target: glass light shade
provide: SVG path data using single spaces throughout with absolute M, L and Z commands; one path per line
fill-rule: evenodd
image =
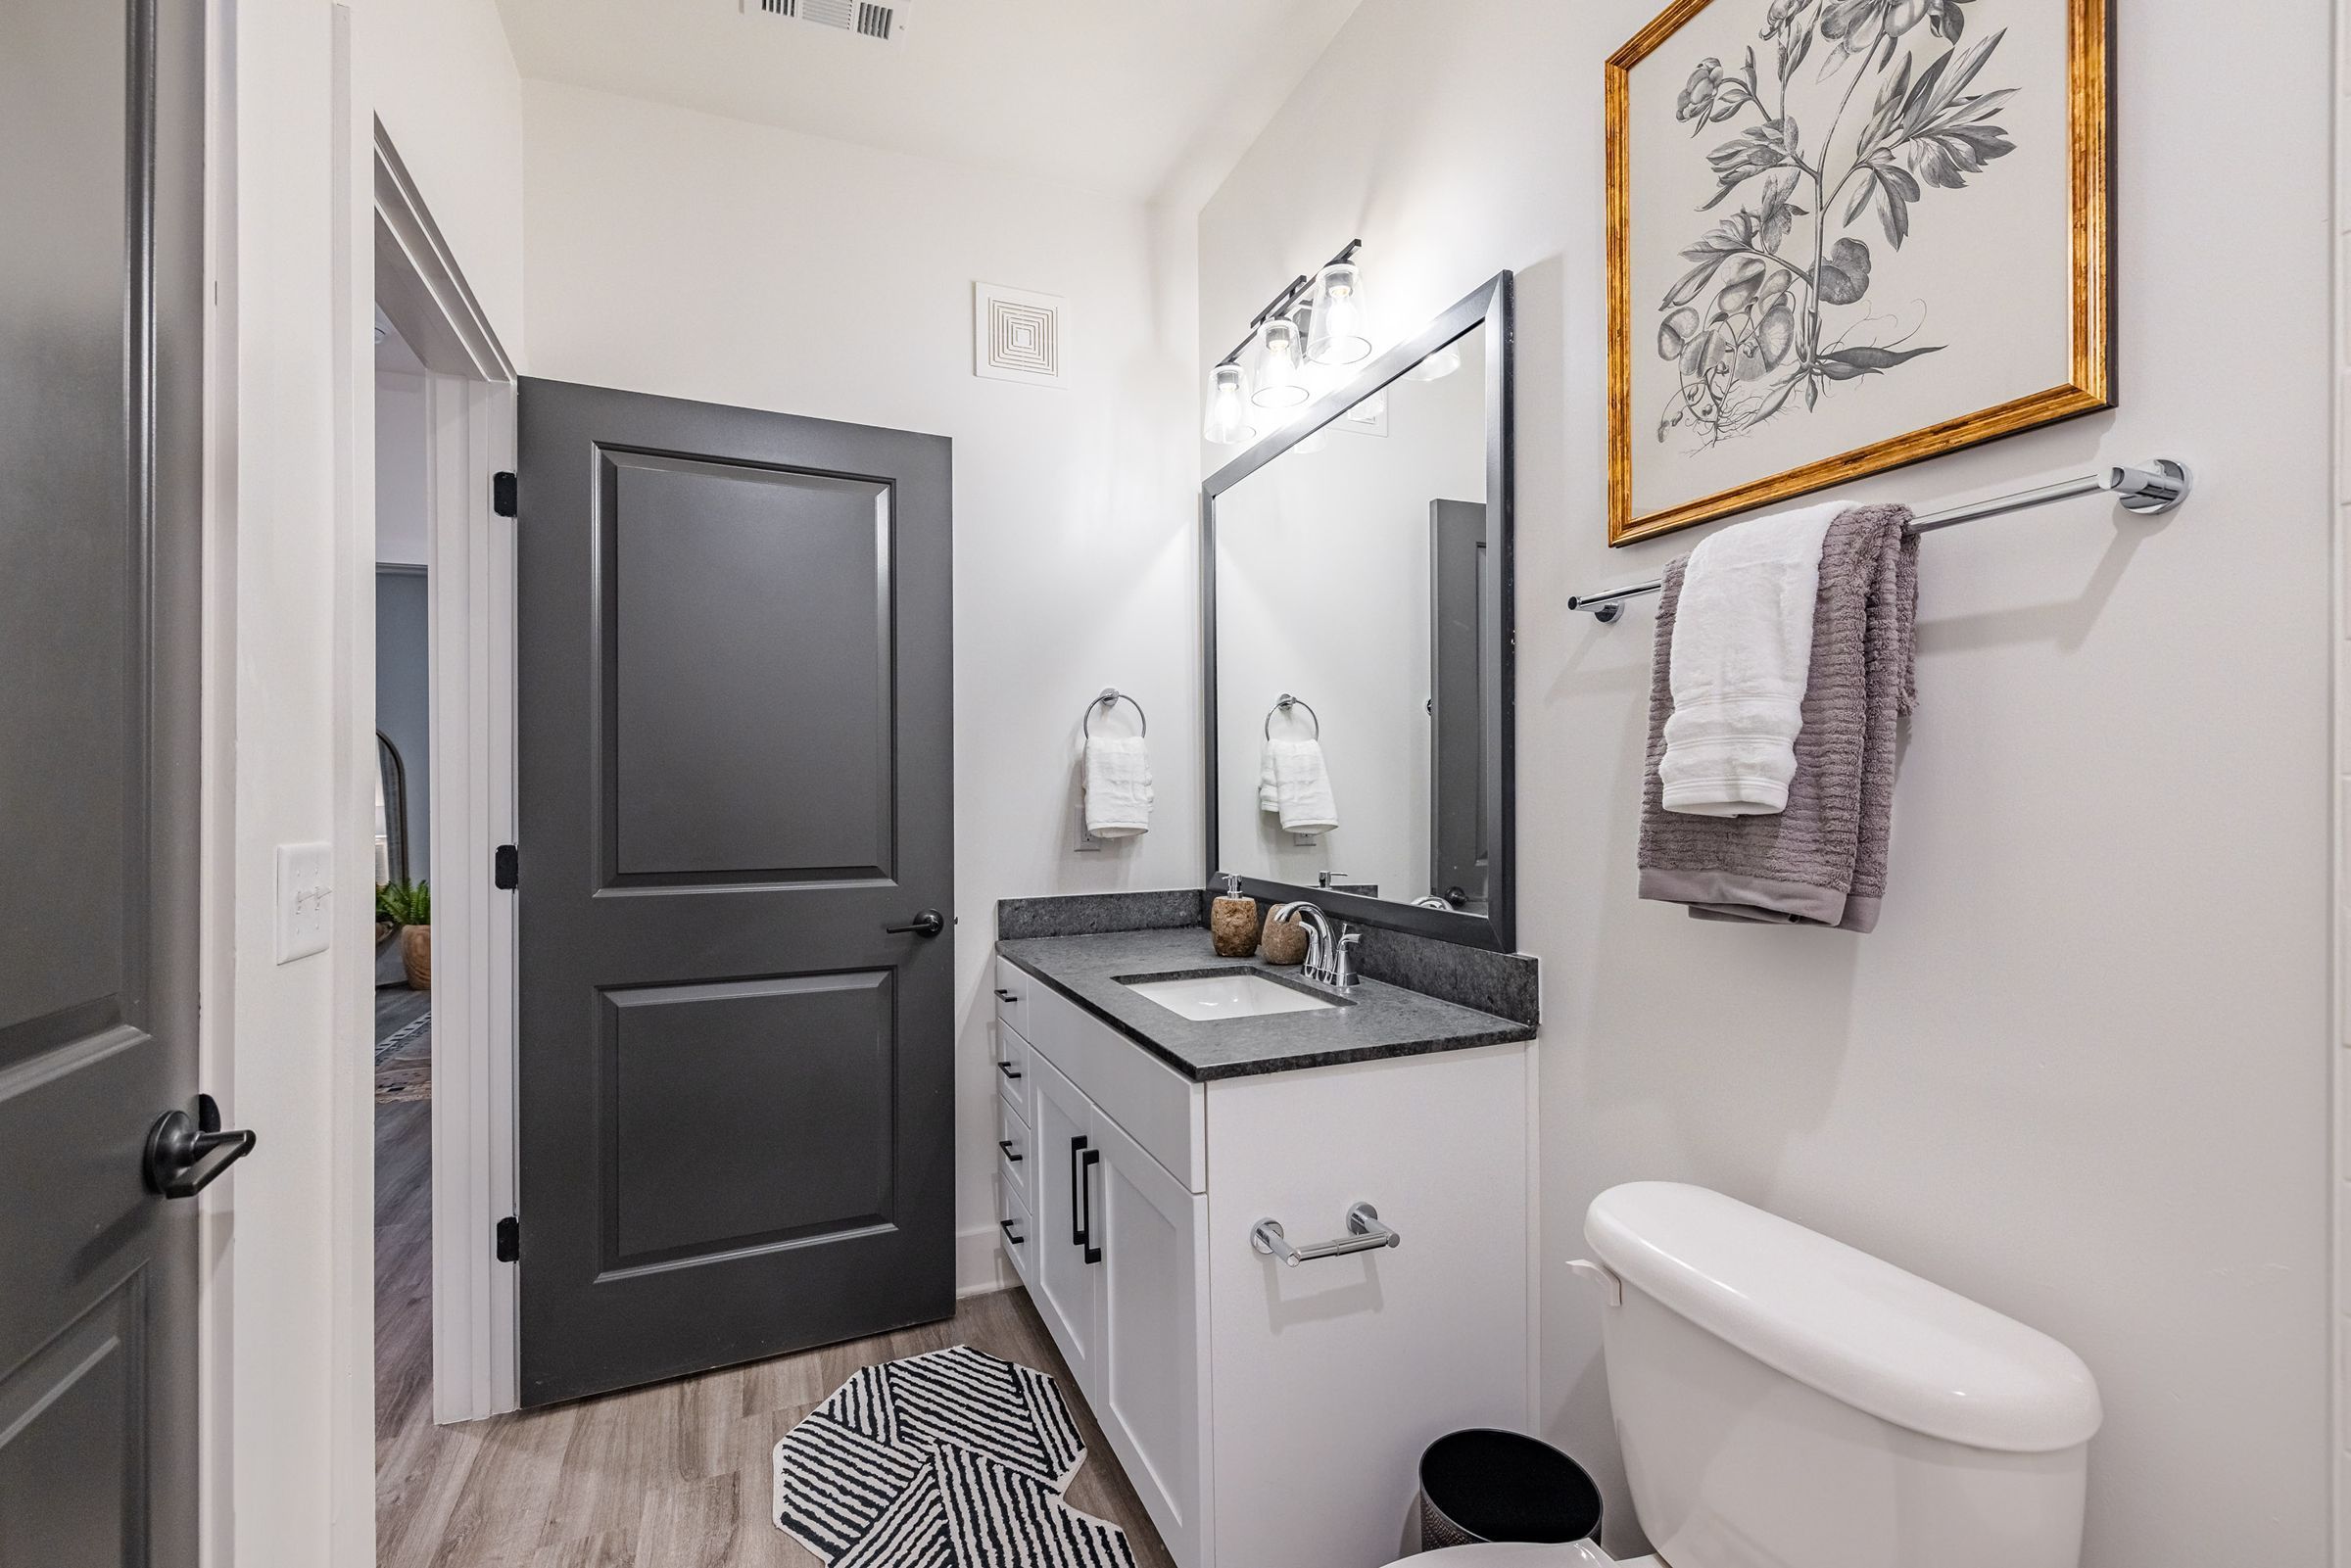
M 1458 348 L 1448 345 L 1427 356 L 1407 373 L 1409 379 L 1420 382 L 1433 382 L 1454 374 L 1462 368 L 1463 357 Z
M 1212 370 L 1208 406 L 1203 433 L 1209 443 L 1233 446 L 1250 440 L 1258 433 L 1249 421 L 1250 406 L 1246 374 L 1239 364 L 1221 364 Z
M 1258 346 L 1258 368 L 1251 400 L 1257 406 L 1273 408 L 1294 407 L 1307 402 L 1311 394 L 1303 376 L 1303 360 L 1298 330 L 1294 322 L 1278 317 L 1268 320 L 1261 329 Z
M 1305 439 L 1292 449 L 1298 455 L 1311 455 L 1320 452 L 1328 444 L 1329 428 L 1326 424 Z
M 1314 362 L 1328 365 L 1342 365 L 1360 362 L 1371 355 L 1360 265 L 1351 261 L 1329 263 L 1320 274 L 1307 355 Z

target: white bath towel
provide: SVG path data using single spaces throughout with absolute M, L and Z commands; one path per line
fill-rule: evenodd
M 1259 807 L 1262 812 L 1278 813 L 1279 799 L 1273 752 L 1273 742 L 1268 736 L 1261 749 L 1261 769 L 1258 792 Z
M 1276 739 L 1268 747 L 1273 767 L 1277 809 L 1282 829 L 1293 833 L 1318 834 L 1335 830 L 1338 825 L 1334 795 L 1324 755 L 1318 739 Z
M 1088 832 L 1099 838 L 1124 838 L 1147 832 L 1155 794 L 1145 740 L 1135 736 L 1088 737 L 1084 746 L 1083 777 L 1085 819 Z
M 1786 808 L 1809 670 L 1822 546 L 1829 525 L 1848 504 L 1838 502 L 1802 508 L 1722 530 L 1701 544 L 1689 558 L 1672 636 L 1669 678 L 1674 710 L 1664 729 L 1665 751 L 1659 766 L 1662 806 L 1669 813 L 1720 817 L 1775 814 Z

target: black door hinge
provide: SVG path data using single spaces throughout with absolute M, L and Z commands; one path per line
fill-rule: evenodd
M 515 845 L 505 844 L 497 847 L 494 854 L 494 887 L 504 890 L 514 890 L 518 885 L 518 851 Z
M 498 471 L 493 475 L 493 510 L 498 515 L 511 518 L 518 516 L 518 483 L 516 473 L 509 471 Z
M 520 1256 L 519 1227 L 518 1217 L 508 1216 L 498 1220 L 495 1231 L 495 1259 L 501 1262 L 517 1262 Z

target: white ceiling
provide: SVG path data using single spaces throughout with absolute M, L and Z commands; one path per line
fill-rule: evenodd
M 498 0 L 522 73 L 902 152 L 1013 170 L 1139 199 L 1152 197 L 1196 160 L 1238 155 L 1360 3 L 1353 0 L 903 0 L 903 34 L 888 43 L 744 9 L 743 0 Z

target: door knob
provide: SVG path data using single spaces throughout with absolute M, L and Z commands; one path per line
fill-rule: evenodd
M 218 1107 L 210 1095 L 199 1095 L 196 1119 L 177 1108 L 165 1114 L 152 1125 L 145 1145 L 144 1173 L 148 1189 L 168 1199 L 191 1198 L 257 1146 L 258 1136 L 250 1130 L 220 1130 Z
M 940 912 L 935 909 L 922 910 L 909 924 L 885 927 L 885 932 L 892 934 L 914 933 L 929 938 L 936 937 L 944 930 L 946 923 Z

